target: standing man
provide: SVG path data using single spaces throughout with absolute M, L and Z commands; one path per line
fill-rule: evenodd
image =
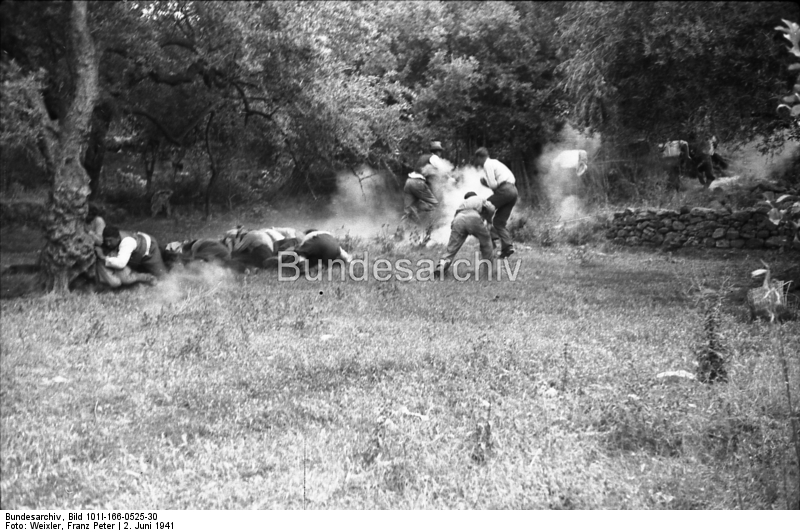
M 442 276 L 450 266 L 454 258 L 469 235 L 475 236 L 479 241 L 482 260 L 491 260 L 493 248 L 490 233 L 483 221 L 490 221 L 495 214 L 495 207 L 488 201 L 477 196 L 475 192 L 470 191 L 465 194 L 464 201 L 457 209 L 451 227 L 451 233 L 446 252 L 437 265 L 434 276 Z
M 431 179 L 435 179 L 438 175 L 446 170 L 444 162 L 440 156 L 443 151 L 440 141 L 433 141 L 430 145 L 429 152 L 421 155 L 418 159 L 413 172 L 409 174 L 404 187 L 404 211 L 403 220 L 408 219 L 420 224 L 419 211 L 428 212 L 433 211 L 439 203 L 430 186 Z
M 97 275 L 98 281 L 113 288 L 138 282 L 146 282 L 151 285 L 155 283 L 157 277 L 161 277 L 167 273 L 157 242 L 153 237 L 144 233 L 121 231 L 115 226 L 106 226 L 103 231 L 103 247 L 95 247 L 97 259 Z
M 501 241 L 501 247 L 500 258 L 507 258 L 515 252 L 512 239 L 507 224 L 511 212 L 518 198 L 518 194 L 515 184 L 515 177 L 508 167 L 498 160 L 490 158 L 488 151 L 484 146 L 476 150 L 475 157 L 477 165 L 483 167 L 486 177 L 481 179 L 481 183 L 494 191 L 493 195 L 486 199 L 496 208 L 492 223 L 493 231 Z

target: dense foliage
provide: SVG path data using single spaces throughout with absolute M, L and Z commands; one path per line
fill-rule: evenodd
M 800 136 L 797 118 L 775 110 L 793 80 L 780 34 L 774 30 L 781 19 L 800 20 L 797 4 L 789 2 L 235 2 L 90 2 L 90 28 L 100 54 L 101 95 L 96 105 L 85 160 L 95 194 L 101 189 L 105 151 L 120 150 L 139 159 L 147 194 L 164 187 L 189 189 L 187 199 L 244 198 L 261 191 L 324 193 L 332 188 L 334 171 L 364 162 L 401 174 L 432 137 L 444 141 L 449 159 L 465 163 L 478 145 L 485 145 L 513 168 L 525 185 L 536 185 L 535 160 L 547 143 L 556 142 L 565 123 L 599 132 L 607 140 L 687 138 L 712 133 L 729 145 L 761 138 L 766 149 Z M 51 119 L 62 116 L 72 88 L 63 20 L 68 10 L 62 2 L 9 2 L 0 5 L 3 98 L 2 147 L 36 155 L 45 108 Z M 214 193 L 225 182 L 227 194 Z M 174 172 L 155 172 L 165 164 Z
M 606 135 L 624 140 L 646 138 L 650 140 L 714 134 L 725 142 L 745 142 L 762 136 L 773 146 L 782 144 L 785 138 L 800 138 L 800 125 L 797 120 L 775 112 L 775 102 L 790 81 L 780 36 L 774 29 L 780 18 L 796 19 L 800 13 L 797 4 L 783 2 L 739 3 L 717 2 L 618 2 L 608 3 L 576 2 L 569 5 L 568 14 L 559 20 L 563 43 L 569 48 L 568 57 L 560 66 L 565 76 L 563 83 L 576 104 L 578 121 Z

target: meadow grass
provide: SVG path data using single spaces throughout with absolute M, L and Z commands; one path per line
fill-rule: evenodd
M 728 297 L 718 330 L 725 347 L 728 383 L 666 382 L 655 378 L 662 371 L 694 368 L 695 353 L 704 341 L 702 308 L 696 303 L 696 287 L 749 286 L 755 257 L 711 252 L 669 255 L 605 248 L 575 257 L 568 246 L 545 247 L 521 247 L 511 261 L 523 261 L 517 281 L 343 282 L 279 282 L 274 271 L 239 278 L 213 269 L 190 270 L 153 288 L 143 287 L 108 293 L 3 300 L 0 372 L 0 486 L 3 509 L 278 508 L 680 509 L 787 508 L 798 500 L 798 472 L 779 351 L 787 358 L 791 396 L 800 399 L 800 325 L 797 320 L 773 326 L 747 322 L 745 308 Z M 436 257 L 441 249 L 406 250 L 363 239 L 371 257 Z M 775 255 L 767 260 L 776 266 L 796 260 L 797 256 Z M 470 240 L 461 253 L 470 257 L 478 246 Z M 167 221 L 149 228 L 158 238 Z

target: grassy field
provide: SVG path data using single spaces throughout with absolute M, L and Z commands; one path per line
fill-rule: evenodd
M 0 471 L 3 508 L 228 509 L 496 508 L 501 509 L 784 509 L 798 505 L 798 469 L 782 362 L 786 363 L 794 412 L 800 411 L 800 321 L 773 326 L 747 320 L 742 297 L 762 253 L 682 252 L 670 255 L 600 246 L 584 248 L 532 246 L 511 257 L 522 262 L 517 281 L 280 282 L 272 271 L 240 278 L 214 269 L 189 270 L 153 288 L 142 287 L 111 293 L 2 300 Z M 709 344 L 702 287 L 710 288 L 723 304 L 714 329 L 725 356 L 729 382 L 708 385 L 689 380 L 667 381 L 655 378 L 661 371 L 694 370 L 695 355 Z M 381 240 L 353 240 L 373 258 L 436 257 L 440 250 L 404 250 Z M 36 238 L 3 232 L 3 265 L 35 251 Z M 136 226 L 164 239 L 175 227 L 172 221 Z M 766 257 L 776 270 L 798 260 L 797 254 Z M 180 230 L 197 236 L 219 228 L 197 224 Z M 461 253 L 471 256 L 477 246 L 471 240 Z

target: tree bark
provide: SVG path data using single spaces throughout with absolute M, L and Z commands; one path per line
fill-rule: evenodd
M 106 150 L 106 137 L 112 117 L 113 111 L 112 105 L 107 100 L 96 105 L 93 111 L 91 121 L 91 130 L 88 145 L 84 155 L 83 165 L 89 175 L 91 192 L 90 199 L 95 200 L 100 197 L 101 187 L 100 179 Z
M 159 157 L 160 149 L 160 140 L 147 146 L 142 153 L 142 158 L 145 171 L 145 179 L 146 195 L 148 200 L 152 197 L 153 187 L 153 177 L 155 168 Z
M 205 130 L 205 146 L 209 161 L 210 171 L 210 176 L 205 195 L 205 215 L 206 219 L 210 219 L 211 209 L 211 195 L 214 185 L 215 187 L 218 171 L 214 159 L 211 147 L 209 136 L 211 126 L 215 113 L 213 110 L 209 117 Z
M 85 231 L 84 219 L 87 213 L 88 197 L 90 192 L 89 177 L 82 164 L 82 155 L 88 139 L 89 124 L 98 94 L 98 66 L 94 47 L 87 22 L 87 2 L 75 0 L 72 4 L 68 30 L 69 40 L 69 60 L 76 77 L 75 90 L 65 115 L 60 121 L 59 133 L 52 150 L 54 166 L 53 185 L 50 195 L 48 211 L 43 221 L 46 243 L 40 255 L 41 279 L 46 290 L 58 293 L 66 293 L 70 281 L 94 263 L 93 241 Z

